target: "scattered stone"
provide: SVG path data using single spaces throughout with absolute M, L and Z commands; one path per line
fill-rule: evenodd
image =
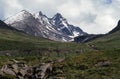
M 4 54 L 7 56 L 11 56 L 11 54 L 9 53 Z
M 109 61 L 101 61 L 96 64 L 95 65 L 96 67 L 105 66 L 106 67 L 111 65 L 111 62 Z

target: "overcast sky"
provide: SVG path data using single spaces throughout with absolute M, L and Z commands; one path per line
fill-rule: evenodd
M 120 18 L 120 0 L 0 0 L 0 19 L 3 20 L 11 16 L 12 16 L 17 13 L 24 9 L 32 13 L 35 13 L 41 11 L 46 15 L 49 17 L 50 17 L 54 16 L 57 12 L 61 13 L 69 22 L 71 24 L 78 26 L 85 31 L 89 33 L 106 33 L 112 29 L 116 26 L 118 21 Z

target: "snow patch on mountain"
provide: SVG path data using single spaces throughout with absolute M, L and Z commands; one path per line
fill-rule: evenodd
M 25 10 L 23 10 L 14 16 L 7 18 L 5 21 L 6 24 L 11 24 L 16 21 L 17 23 L 17 21 L 21 21 L 22 20 L 26 17 L 32 16 L 32 14 L 31 14 Z

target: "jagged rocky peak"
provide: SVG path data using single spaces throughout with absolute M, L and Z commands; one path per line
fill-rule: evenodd
M 40 11 L 41 12 L 38 12 L 34 14 L 33 15 L 36 20 L 40 23 L 46 25 L 44 24 L 48 24 L 51 25 L 48 17 L 45 15 Z
M 46 16 L 40 11 L 34 14 L 32 15 L 37 18 L 41 16 Z
M 58 28 L 58 30 L 62 31 L 63 33 L 73 38 L 80 35 L 84 35 L 86 33 L 84 32 L 80 29 L 80 28 L 73 25 L 69 24 L 65 18 L 59 13 L 58 13 L 52 18 L 51 23 Z
M 43 15 L 43 14 L 40 10 L 38 13 L 39 15 Z
M 67 20 L 59 13 L 58 13 L 54 15 L 52 19 L 52 21 L 56 22 L 54 23 L 57 24 L 63 21 L 67 22 Z
M 19 11 L 22 13 L 30 13 L 26 10 L 21 10 L 23 11 Z
M 41 16 L 47 17 L 42 11 L 38 11 L 40 12 L 36 13 L 36 15 Z
M 64 17 L 59 13 L 58 13 L 54 15 L 56 16 L 53 17 L 54 20 L 56 20 Z
M 58 13 L 56 14 L 55 14 L 53 18 L 51 20 L 51 24 L 55 25 L 58 29 L 59 30 L 66 28 L 66 29 L 69 28 L 68 25 L 68 23 L 66 19 L 59 13 Z

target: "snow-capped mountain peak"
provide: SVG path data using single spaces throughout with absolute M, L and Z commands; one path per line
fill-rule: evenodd
M 33 15 L 37 21 L 38 20 L 41 24 L 50 24 L 47 16 L 45 15 L 40 11 L 40 12 L 33 14 Z
M 16 21 L 16 22 L 22 20 L 27 17 L 32 16 L 32 14 L 25 10 L 22 10 L 22 11 L 18 13 L 14 16 L 7 18 L 5 21 L 6 24 L 11 24 Z
M 22 11 L 16 14 L 16 15 L 9 18 L 5 20 L 5 23 L 13 27 L 13 28 L 17 28 L 15 29 L 23 31 L 26 33 L 34 36 L 38 36 L 46 38 L 57 41 L 62 41 L 66 42 L 70 41 L 76 36 L 85 34 L 79 27 L 75 27 L 75 26 L 69 24 L 65 18 L 59 13 L 56 14 L 53 18 L 49 18 L 41 12 L 41 11 L 34 14 L 32 14 L 25 10 L 22 10 Z

